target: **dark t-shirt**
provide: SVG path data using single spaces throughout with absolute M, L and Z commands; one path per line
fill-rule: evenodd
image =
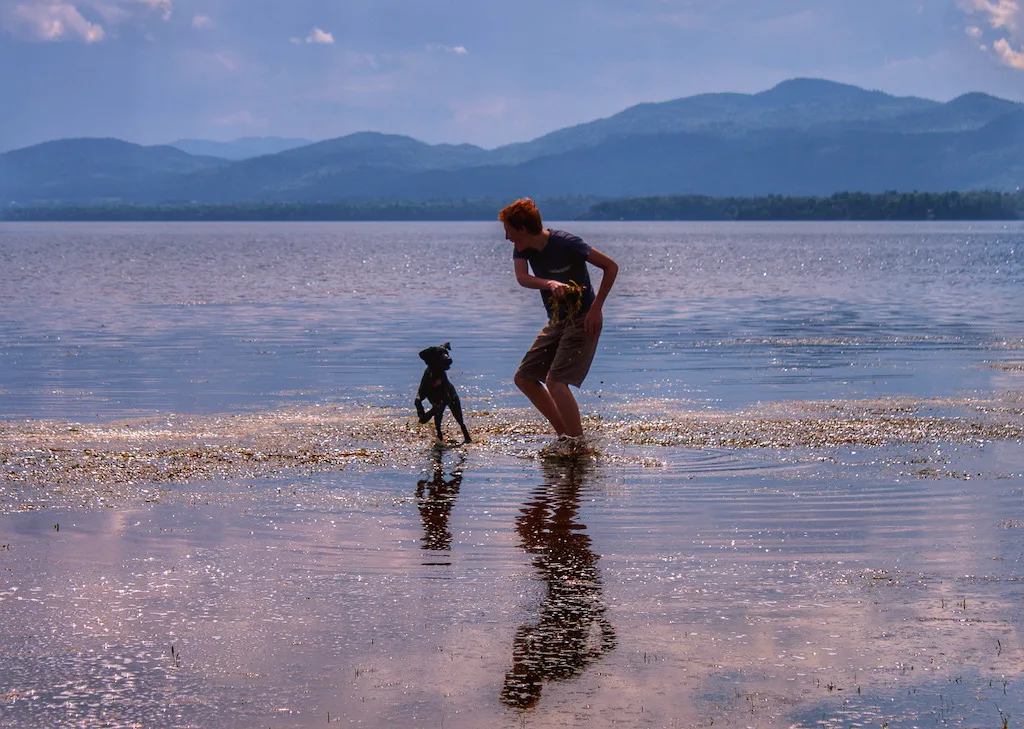
M 530 249 L 521 252 L 517 250 L 513 250 L 513 259 L 527 259 L 534 276 L 564 283 L 575 283 L 583 288 L 581 313 L 587 312 L 595 299 L 595 293 L 591 284 L 587 262 L 591 247 L 580 238 L 564 231 L 550 229 L 548 242 L 542 250 Z M 541 296 L 549 317 L 553 315 L 551 291 L 541 290 Z

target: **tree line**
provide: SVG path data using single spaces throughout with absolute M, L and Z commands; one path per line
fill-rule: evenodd
M 31 206 L 12 205 L 0 211 L 0 220 L 15 221 L 80 221 L 84 222 L 189 221 L 290 221 L 294 222 L 341 221 L 496 221 L 498 212 L 508 201 L 484 198 L 474 199 L 417 201 L 411 200 L 381 200 L 325 202 L 178 203 L 149 205 L 108 202 L 92 204 L 55 204 Z M 592 197 L 561 197 L 537 201 L 550 219 L 574 219 L 589 209 L 597 199 Z
M 751 197 L 715 197 L 691 195 L 628 198 L 598 202 L 580 217 L 587 220 L 762 221 L 782 220 L 805 221 L 852 221 L 885 220 L 900 221 L 946 220 L 1015 220 L 1024 217 L 1024 194 L 985 191 L 928 193 L 888 191 L 883 193 L 840 192 L 827 197 L 809 197 L 774 195 Z
M 601 200 L 591 197 L 556 197 L 536 200 L 547 220 L 724 221 L 1014 220 L 1024 218 L 1024 194 L 986 191 L 928 193 L 890 191 L 882 193 L 841 192 L 827 197 L 773 195 L 746 197 L 716 197 L 697 195 L 678 195 Z M 306 203 L 238 203 L 218 204 L 196 203 L 149 205 L 110 203 L 83 205 L 9 206 L 0 212 L 0 220 L 15 221 L 473 221 L 493 221 L 508 200 L 476 199 L 419 201 L 391 200 Z

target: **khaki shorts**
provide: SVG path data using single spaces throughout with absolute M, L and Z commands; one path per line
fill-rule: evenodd
M 577 387 L 581 386 L 588 373 L 596 351 L 600 334 L 588 334 L 584 327 L 585 314 L 556 323 L 548 322 L 522 360 L 515 375 L 542 382 L 548 379 Z

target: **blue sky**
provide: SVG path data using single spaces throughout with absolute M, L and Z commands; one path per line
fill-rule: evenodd
M 558 128 L 613 114 L 633 104 L 719 91 L 757 92 L 792 77 L 820 77 L 897 94 L 947 100 L 971 90 L 1024 102 L 1024 0 L 518 0 L 512 4 L 479 0 L 0 0 L 0 150 L 72 136 L 113 136 L 146 145 L 188 137 L 227 140 L 245 136 L 292 136 L 318 140 L 364 130 L 406 134 L 428 142 L 467 142 L 487 147 L 531 139 Z

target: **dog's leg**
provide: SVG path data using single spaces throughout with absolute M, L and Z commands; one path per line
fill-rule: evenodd
M 418 397 L 414 400 L 414 404 L 418 417 L 418 419 L 421 424 L 425 423 L 429 420 L 431 416 L 424 410 L 422 403 L 422 397 Z
M 445 408 L 445 403 L 441 402 L 432 409 L 434 419 L 437 437 L 439 441 L 443 442 L 443 435 L 441 425 L 441 423 Z
M 429 421 L 433 414 L 432 412 L 425 411 L 423 407 L 423 401 L 429 398 L 431 377 L 431 373 L 429 367 L 424 372 L 420 381 L 414 403 L 418 418 L 420 423 L 423 424 Z
M 441 406 L 433 405 L 431 409 L 425 412 L 423 422 L 427 422 L 442 411 L 438 408 Z
M 464 421 L 460 400 L 453 386 L 449 393 L 449 404 L 451 411 L 462 431 L 464 438 L 464 443 L 468 443 L 472 442 L 470 435 Z

